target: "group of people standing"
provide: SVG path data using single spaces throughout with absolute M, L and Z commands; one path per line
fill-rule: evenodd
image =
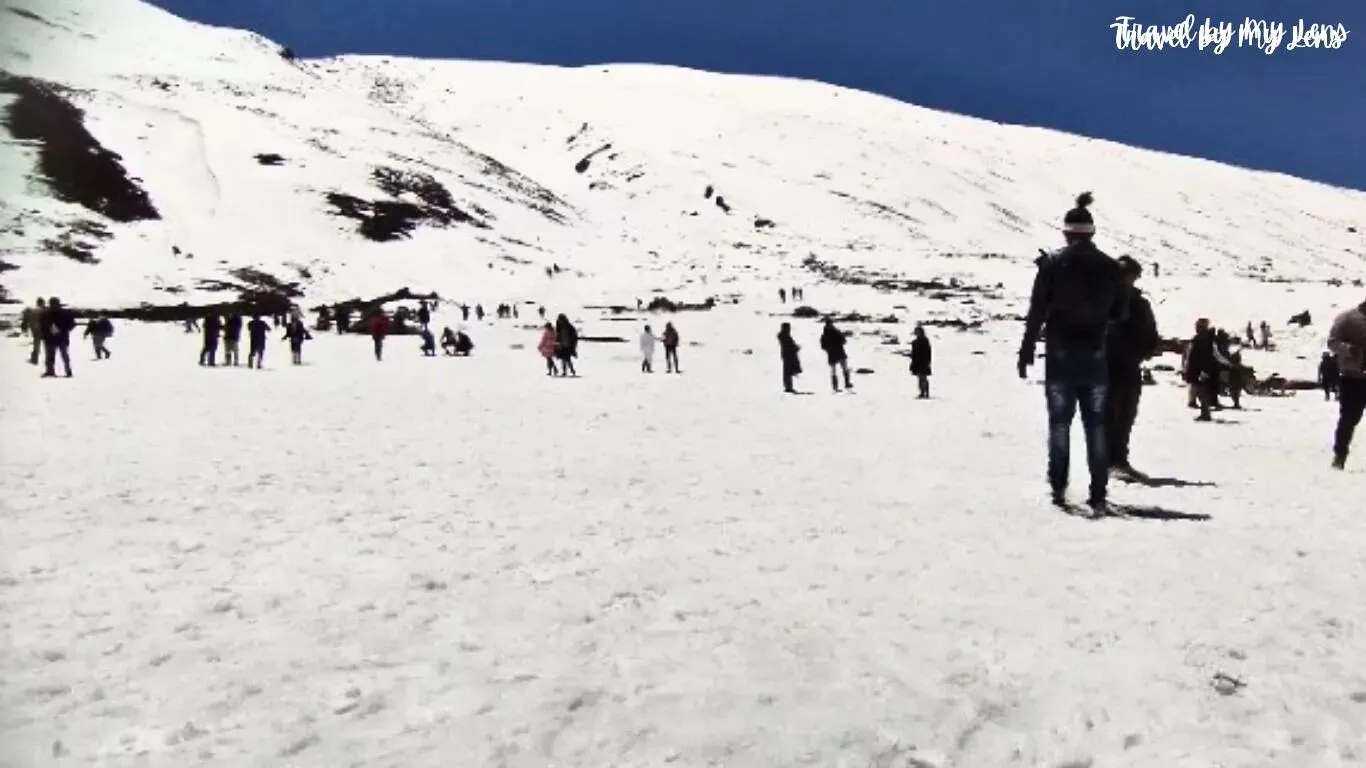
M 841 392 L 841 382 L 845 392 L 852 392 L 854 388 L 849 365 L 847 346 L 849 334 L 836 327 L 833 319 L 827 318 L 824 322 L 818 345 L 825 354 L 830 371 L 830 383 L 833 392 Z M 918 399 L 930 398 L 929 379 L 931 375 L 932 348 L 923 326 L 918 325 L 914 330 L 909 352 L 910 371 L 918 380 Z M 784 392 L 790 394 L 799 394 L 795 388 L 795 379 L 803 373 L 800 355 L 801 348 L 792 335 L 791 323 L 783 322 L 777 335 Z
M 1156 354 L 1161 343 L 1151 305 L 1136 286 L 1142 267 L 1129 256 L 1113 259 L 1098 248 L 1093 241 L 1096 230 L 1089 208 L 1094 198 L 1084 192 L 1062 219 L 1063 249 L 1040 256 L 1016 367 L 1022 379 L 1035 361 L 1035 348 L 1042 335 L 1045 346 L 1045 384 L 1049 427 L 1047 475 L 1054 503 L 1065 506 L 1069 475 L 1070 431 L 1079 406 L 1085 433 L 1090 484 L 1088 503 L 1094 514 L 1106 513 L 1108 482 L 1112 472 L 1138 476 L 1129 461 L 1129 439 L 1136 416 L 1143 383 L 1141 363 Z M 1327 341 L 1342 377 L 1340 416 L 1334 442 L 1332 467 L 1343 469 L 1354 429 L 1361 419 L 1366 386 L 1366 307 L 1366 303 L 1339 316 Z M 1237 352 L 1229 350 L 1229 339 L 1201 318 L 1187 352 L 1184 373 L 1201 410 L 1199 421 L 1209 421 L 1224 371 L 1244 372 Z M 1270 332 L 1263 322 L 1261 345 L 1270 346 Z

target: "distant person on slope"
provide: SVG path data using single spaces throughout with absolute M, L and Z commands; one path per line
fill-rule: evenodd
M 1340 374 L 1339 393 L 1340 416 L 1335 432 L 1333 468 L 1344 469 L 1355 429 L 1359 424 L 1366 409 L 1366 300 L 1359 305 L 1341 314 L 1334 322 L 1330 331 L 1328 342 L 1329 348 L 1335 353 Z
M 822 333 L 819 341 L 821 349 L 826 353 L 830 371 L 830 382 L 834 392 L 840 392 L 840 378 L 838 374 L 842 372 L 845 389 L 853 390 L 848 361 L 846 346 L 847 342 L 847 334 L 835 327 L 832 319 L 826 319 Z
M 782 372 L 784 392 L 790 394 L 796 394 L 794 387 L 794 379 L 802 373 L 800 361 L 800 347 L 791 336 L 791 323 L 785 322 L 780 325 L 780 330 L 777 336 L 782 366 Z
M 1089 504 L 1097 514 L 1106 508 L 1109 471 L 1105 431 L 1107 381 L 1106 336 L 1110 322 L 1126 318 L 1124 287 L 1119 264 L 1093 244 L 1095 228 L 1089 207 L 1093 200 L 1089 192 L 1078 195 L 1076 207 L 1065 214 L 1062 229 L 1067 245 L 1058 252 L 1041 257 L 1032 292 L 1016 370 L 1023 379 L 1034 362 L 1035 348 L 1041 332 L 1045 331 L 1045 389 L 1047 397 L 1049 428 L 1048 476 L 1054 504 L 1065 505 L 1069 471 L 1071 425 L 1079 404 L 1086 439 L 1090 484 Z
M 246 327 L 248 335 L 249 344 L 248 367 L 259 369 L 263 368 L 263 357 L 270 328 L 270 324 L 265 321 L 258 315 L 253 315 L 252 320 L 248 322 Z
M 434 335 L 428 327 L 424 327 L 418 332 L 422 343 L 420 349 L 423 355 L 429 357 L 436 356 L 436 340 Z
M 556 336 L 556 356 L 560 363 L 560 376 L 578 376 L 573 361 L 577 354 L 579 335 L 577 330 L 564 314 L 559 314 L 555 323 Z
M 202 344 L 199 365 L 212 367 L 216 366 L 216 358 L 222 330 L 222 322 L 219 316 L 215 314 L 210 314 L 204 320 L 202 328 Z
M 918 399 L 928 399 L 930 395 L 929 379 L 931 375 L 932 365 L 932 348 L 923 327 L 918 325 L 914 330 L 914 334 L 910 349 L 910 371 L 918 380 Z
M 1106 341 L 1108 372 L 1106 416 L 1107 451 L 1111 468 L 1122 473 L 1133 474 L 1129 453 L 1130 439 L 1138 411 L 1143 388 L 1142 364 L 1157 352 L 1160 340 L 1151 304 L 1135 284 L 1142 274 L 1142 266 L 1129 256 L 1122 256 L 1116 261 L 1120 268 L 1128 306 L 1128 316 L 1110 325 Z
M 382 361 L 383 347 L 384 341 L 390 331 L 391 325 L 389 318 L 382 309 L 378 309 L 369 321 L 369 329 L 373 344 L 374 356 L 377 361 Z
M 542 335 L 536 348 L 546 362 L 546 372 L 548 376 L 555 376 L 558 372 L 555 362 L 557 346 L 557 337 L 554 327 L 548 322 L 543 325 Z
M 653 360 L 655 352 L 657 340 L 650 326 L 645 325 L 639 339 L 640 348 L 642 356 L 641 370 L 645 373 L 653 373 Z
M 226 318 L 223 331 L 224 349 L 224 365 L 236 366 L 240 364 L 239 350 L 244 321 L 240 314 L 234 313 Z
M 112 336 L 114 331 L 112 323 L 108 317 L 102 315 L 87 322 L 84 336 L 92 339 L 93 349 L 96 361 L 110 358 L 111 354 L 106 345 L 107 340 Z
M 1338 362 L 1332 352 L 1324 352 L 1318 370 L 1318 380 L 1325 394 L 1325 401 L 1331 401 L 1338 392 L 1341 377 Z
M 431 309 L 426 301 L 422 299 L 417 314 L 418 321 L 423 331 L 427 330 L 429 326 L 431 318 Z
M 787 303 L 787 292 L 785 288 L 780 288 L 779 291 L 780 303 Z
M 65 377 L 72 378 L 69 350 L 71 332 L 75 329 L 77 322 L 73 313 L 63 305 L 58 297 L 50 297 L 44 318 L 45 370 L 41 377 L 55 377 L 55 362 L 59 356 L 63 364 Z
M 36 366 L 39 362 L 40 354 L 43 350 L 47 310 L 46 303 L 43 298 L 38 298 L 34 307 L 25 309 L 21 315 L 21 331 L 31 336 L 31 349 L 29 363 Z
M 666 362 L 666 372 L 670 373 L 681 374 L 681 369 L 678 359 L 679 334 L 671 322 L 667 322 L 662 338 Z

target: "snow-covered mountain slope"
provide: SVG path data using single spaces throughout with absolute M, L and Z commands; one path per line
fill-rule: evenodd
M 1167 275 L 1206 276 L 1256 292 L 1240 279 L 1347 280 L 1366 272 L 1366 194 L 1038 129 L 993 124 L 818 83 L 710 74 L 656 66 L 555 67 L 363 57 L 297 62 L 260 35 L 193 24 L 134 0 L 4 0 L 3 70 L 63 87 L 55 98 L 31 80 L 6 80 L 11 139 L 0 145 L 3 191 L 0 230 L 4 285 L 19 299 L 56 292 L 84 305 L 206 300 L 248 267 L 302 287 L 311 301 L 371 295 L 405 285 L 455 296 L 471 291 L 521 298 L 541 287 L 546 266 L 555 262 L 585 277 L 584 294 L 628 298 L 653 289 L 697 294 L 747 290 L 757 281 L 815 279 L 802 264 L 812 254 L 830 266 L 883 270 L 908 278 L 1007 288 L 1001 297 L 1014 304 L 1037 247 L 1056 243 L 1056 223 L 1077 192 L 1093 188 L 1103 241 L 1113 250 L 1161 262 Z M 131 181 L 106 192 L 53 192 L 119 174 L 86 169 L 91 152 L 71 150 L 74 115 L 62 101 L 81 109 L 90 141 L 118 155 Z M 366 227 L 380 237 L 399 214 L 417 217 L 410 231 L 384 243 L 363 236 L 359 218 L 394 199 L 409 201 Z M 133 194 L 133 185 L 146 192 L 146 205 L 110 218 L 98 212 Z M 987 297 L 957 312 L 988 315 L 1002 310 Z

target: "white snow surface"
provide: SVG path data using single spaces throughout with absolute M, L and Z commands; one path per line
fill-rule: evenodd
M 1035 248 L 1057 244 L 1056 224 L 1078 191 L 1094 188 L 1101 246 L 1163 267 L 1143 279 L 1167 336 L 1185 335 L 1198 315 L 1231 328 L 1270 319 L 1278 350 L 1244 354 L 1257 370 L 1310 379 L 1330 316 L 1362 300 L 1364 193 L 1049 132 L 947 115 L 828 85 L 635 65 L 580 68 L 356 57 L 288 63 L 259 35 L 196 25 L 132 0 L 3 0 L 2 68 L 70 87 L 91 132 L 143 181 L 163 220 L 110 228 L 92 266 L 48 252 L 41 242 L 93 213 L 55 200 L 34 172 L 35 147 L 0 143 L 2 281 L 21 300 L 55 293 L 82 307 L 222 300 L 202 285 L 247 265 L 301 284 L 305 305 L 410 287 L 470 303 L 520 302 L 521 321 L 458 322 L 444 304 L 433 325 L 468 326 L 478 348 L 470 359 L 420 358 L 415 338 L 392 338 L 383 364 L 371 359 L 368 339 L 318 333 L 298 368 L 274 340 L 263 371 L 197 367 L 198 338 L 175 327 L 117 323 L 112 360 L 96 363 L 78 342 L 75 379 L 40 380 L 14 338 L 0 357 L 0 766 L 878 766 L 882 768 L 1339 767 L 1366 761 L 1366 532 L 1361 461 L 1338 473 L 1325 466 L 1336 409 L 1317 394 L 1247 399 L 1248 410 L 1196 425 L 1170 372 L 1144 391 L 1134 461 L 1169 485 L 1113 485 L 1114 499 L 1149 516 L 1085 522 L 1045 504 L 1043 393 L 1012 370 Z M 381 198 L 368 176 L 378 165 L 430 173 L 491 227 L 418 227 L 409 239 L 375 244 L 329 211 L 327 191 Z M 828 394 L 814 321 L 793 320 L 812 396 L 781 398 L 776 358 L 777 288 L 799 284 L 817 309 L 897 316 L 899 323 L 848 324 L 858 394 Z M 578 379 L 547 380 L 537 355 L 536 305 L 626 344 L 585 343 Z M 915 320 L 984 321 L 974 332 L 935 328 L 935 399 L 918 403 L 902 356 Z M 810 253 L 833 265 L 986 289 L 902 292 L 831 283 L 801 266 Z M 680 327 L 684 375 L 641 374 L 636 340 L 645 321 L 660 334 L 667 319 Z M 661 294 L 690 301 L 733 293 L 740 301 L 706 312 L 614 316 L 591 307 Z M 1079 424 L 1071 461 L 1075 488 L 1085 487 Z M 1308 308 L 1315 324 L 1292 330 L 1284 318 Z M 702 195 L 708 184 L 734 208 L 728 216 Z M 574 163 L 610 142 L 582 174 Z M 1220 674 L 1245 684 L 1220 693 Z

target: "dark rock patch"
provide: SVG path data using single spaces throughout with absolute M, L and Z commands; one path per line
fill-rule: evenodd
M 143 303 L 135 307 L 72 307 L 73 314 L 78 318 L 87 318 L 103 315 L 113 319 L 132 320 L 146 322 L 181 322 L 191 319 L 201 319 L 210 315 L 240 314 L 245 315 L 261 314 L 268 315 L 287 312 L 289 308 L 289 300 L 282 297 L 260 297 L 256 299 L 196 305 L 185 303 L 174 305 L 158 305 L 150 303 Z
M 281 155 L 274 153 L 259 153 L 253 156 L 260 165 L 269 166 L 278 166 L 284 164 L 285 160 Z
M 8 271 L 15 270 L 19 268 L 18 266 L 0 259 L 0 273 Z
M 365 200 L 356 196 L 334 191 L 327 193 L 326 198 L 335 215 L 360 221 L 358 231 L 363 237 L 376 242 L 386 242 L 408 237 L 421 224 L 445 228 L 455 224 L 466 223 L 481 229 L 489 229 L 490 225 L 458 207 L 445 187 L 428 174 L 377 166 L 372 172 L 372 182 L 392 199 Z M 400 201 L 399 196 L 412 196 L 421 202 Z
M 772 228 L 775 226 L 775 222 L 770 219 L 762 217 L 756 217 L 753 224 L 755 229 L 761 229 Z
M 922 280 L 894 277 L 878 271 L 846 268 L 820 260 L 813 254 L 802 261 L 804 267 L 826 279 L 842 284 L 866 286 L 885 292 L 911 292 L 936 300 L 941 300 L 971 295 L 979 295 L 991 298 L 1000 298 L 999 289 L 967 284 L 953 278 L 947 281 L 936 279 Z
M 94 254 L 100 243 L 112 239 L 112 234 L 100 223 L 89 220 L 77 220 L 67 224 L 63 232 L 52 238 L 43 239 L 40 244 L 44 250 L 65 256 L 81 263 L 96 264 L 100 261 Z
M 612 145 L 608 143 L 589 153 L 583 157 L 575 164 L 574 169 L 577 173 L 582 174 L 588 171 L 591 166 L 592 161 L 598 154 L 611 149 Z
M 732 210 L 731 206 L 727 204 L 724 198 L 718 195 L 715 199 L 715 205 L 728 215 Z
M 120 223 L 161 219 L 160 214 L 147 194 L 123 167 L 121 156 L 103 147 L 85 128 L 83 111 L 71 104 L 58 86 L 43 81 L 0 73 L 0 92 L 15 97 L 5 110 L 4 123 L 15 139 L 37 143 L 39 147 L 38 169 L 44 182 L 56 199 L 78 205 Z
M 286 282 L 260 270 L 250 267 L 241 267 L 228 272 L 236 281 L 209 279 L 199 279 L 197 287 L 201 290 L 213 292 L 234 291 L 238 293 L 240 301 L 252 302 L 286 300 L 302 297 L 304 293 L 297 282 Z
M 626 343 L 627 339 L 616 336 L 598 336 L 580 335 L 578 338 L 580 342 L 593 343 Z
M 482 163 L 480 174 L 499 178 L 508 188 L 530 200 L 529 207 L 555 223 L 566 224 L 568 220 L 563 211 L 571 208 L 568 203 L 552 191 L 494 158 L 467 148 L 465 150 Z
M 711 185 L 706 185 L 704 192 L 704 199 L 711 199 L 714 193 L 714 187 Z
M 289 62 L 293 62 L 297 60 L 297 55 L 291 47 L 286 46 L 282 46 L 278 52 L 281 58 Z
M 347 332 L 358 333 L 369 333 L 361 320 L 384 308 L 387 304 L 405 301 L 413 302 L 422 300 L 439 301 L 441 297 L 434 292 L 426 294 L 415 293 L 406 286 L 394 292 L 369 299 L 355 298 L 330 304 L 322 304 L 312 307 L 311 311 L 316 313 L 328 308 L 335 316 L 342 313 L 351 314 L 352 320 Z M 390 333 L 394 335 L 410 335 L 418 333 L 417 328 L 407 326 L 397 315 L 393 320 Z

